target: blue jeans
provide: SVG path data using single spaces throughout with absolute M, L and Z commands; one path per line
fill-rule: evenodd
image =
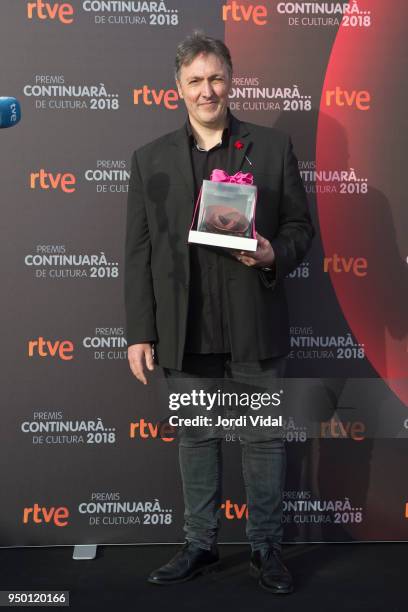
M 200 435 L 190 435 L 186 427 L 179 430 L 179 457 L 185 508 L 184 523 L 185 539 L 209 551 L 216 543 L 220 520 L 222 497 L 222 464 L 221 441 L 225 434 L 210 427 L 200 431 Z M 278 437 L 249 435 L 241 437 L 242 469 L 247 498 L 248 518 L 246 528 L 247 536 L 253 551 L 273 545 L 279 547 L 282 539 L 282 498 L 286 469 L 286 452 L 284 439 Z M 278 379 L 284 376 L 285 358 L 281 357 L 254 362 L 232 362 L 230 354 L 187 355 L 183 362 L 183 371 L 164 369 L 169 389 L 184 392 L 188 380 L 198 379 L 198 384 L 205 387 L 204 378 L 225 379 L 253 388 L 266 389 L 275 386 Z

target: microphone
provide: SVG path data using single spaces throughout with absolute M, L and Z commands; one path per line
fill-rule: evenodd
M 21 117 L 21 108 L 20 104 L 16 98 L 12 97 L 0 97 L 0 129 L 12 127 L 20 121 Z

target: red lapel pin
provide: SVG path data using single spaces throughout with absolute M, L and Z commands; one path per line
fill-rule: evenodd
M 241 149 L 245 146 L 244 145 L 240 140 L 236 140 L 238 141 L 235 141 L 234 146 L 236 149 Z

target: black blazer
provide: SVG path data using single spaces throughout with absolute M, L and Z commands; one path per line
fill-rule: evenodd
M 154 342 L 157 361 L 161 366 L 181 369 L 184 350 L 187 318 L 190 274 L 188 236 L 194 205 L 194 184 L 187 133 L 184 126 L 134 151 L 132 159 L 128 198 L 125 257 L 125 283 L 126 331 L 128 345 L 144 342 Z M 276 271 L 272 273 L 246 266 L 225 252 L 225 278 L 228 300 L 228 321 L 233 361 L 259 360 L 285 354 L 289 351 L 288 313 L 283 281 L 284 277 L 296 268 L 305 256 L 314 234 L 304 190 L 290 138 L 275 129 L 242 122 L 231 115 L 231 134 L 229 144 L 227 172 L 233 174 L 240 170 L 253 173 L 258 192 L 256 211 L 256 230 L 271 242 L 276 256 Z M 234 146 L 238 140 L 243 143 L 242 149 Z

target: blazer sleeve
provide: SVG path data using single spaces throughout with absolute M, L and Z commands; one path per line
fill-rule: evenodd
M 275 253 L 275 262 L 273 270 L 269 272 L 260 271 L 261 279 L 265 286 L 272 289 L 298 266 L 304 258 L 310 246 L 315 233 L 310 216 L 306 194 L 298 167 L 298 162 L 293 150 L 292 140 L 288 137 L 284 152 L 282 196 L 279 212 L 279 229 L 277 234 L 270 242 Z
M 147 342 L 157 342 L 157 336 L 155 322 L 155 303 L 150 263 L 151 259 L 151 244 L 143 191 L 143 186 L 136 151 L 132 157 L 127 206 L 125 253 L 125 287 L 126 337 L 128 346 L 138 343 Z

